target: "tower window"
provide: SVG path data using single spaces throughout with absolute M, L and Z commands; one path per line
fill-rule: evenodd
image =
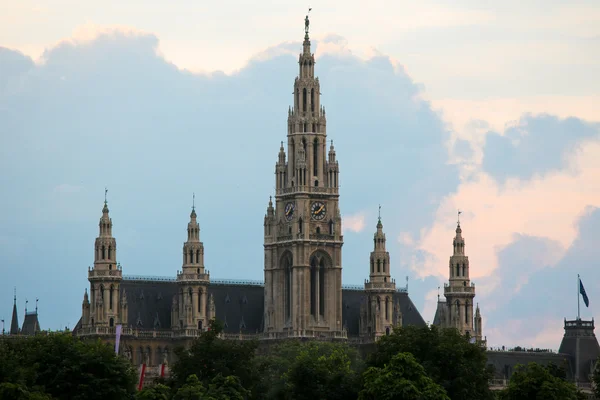
M 314 112 L 314 89 L 315 88 L 311 89 L 311 111 Z
M 334 231 L 334 225 L 332 220 L 330 220 L 329 223 L 329 234 L 332 235 L 333 235 Z
M 106 250 L 104 244 L 102 247 L 102 258 L 104 261 L 105 257 L 105 252 Z
M 307 111 L 307 91 L 305 87 L 303 90 L 303 110 L 304 112 Z
M 458 264 L 456 266 L 456 275 L 457 277 L 460 276 L 460 272 L 459 268 L 460 268 Z
M 109 327 L 113 327 L 114 325 L 114 318 L 110 318 L 109 323 Z
M 463 264 L 462 269 L 462 276 L 466 276 L 466 269 L 465 264 Z
M 112 259 L 112 248 L 110 245 L 108 248 L 108 258 L 109 260 Z
M 316 233 L 318 234 L 322 233 L 320 231 L 320 227 L 316 227 Z
M 383 271 L 385 274 L 386 270 L 386 262 L 387 261 L 383 260 Z
M 374 260 L 371 260 L 371 273 L 374 273 Z
M 378 258 L 377 263 L 377 272 L 381 272 L 380 260 Z

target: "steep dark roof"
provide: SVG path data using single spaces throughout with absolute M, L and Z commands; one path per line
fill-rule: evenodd
M 224 331 L 228 333 L 253 333 L 262 332 L 263 328 L 264 304 L 264 287 L 261 281 L 250 281 L 214 280 L 209 284 L 208 293 L 213 296 L 215 306 L 216 318 L 224 323 Z M 144 329 L 171 329 L 171 309 L 173 297 L 177 292 L 177 284 L 174 278 L 162 278 L 124 277 L 121 287 L 126 293 L 128 308 L 128 318 L 127 325 L 134 327 L 138 326 Z M 356 337 L 359 333 L 360 306 L 365 294 L 363 290 L 349 286 L 344 286 L 342 293 L 342 324 L 347 327 L 349 335 Z M 399 301 L 404 325 L 425 326 L 425 322 L 406 292 L 396 292 L 393 297 Z
M 10 329 L 10 333 L 11 335 L 15 335 L 19 333 L 19 328 L 17 311 L 16 300 L 15 301 L 13 307 L 12 317 Z
M 440 326 L 442 325 L 442 321 L 445 321 L 446 315 L 446 302 L 444 301 L 438 300 L 437 306 L 432 325 Z
M 571 321 L 564 320 L 564 325 L 565 332 L 558 352 L 570 355 L 570 365 L 574 375 L 579 371 L 579 375 L 578 379 L 583 382 L 589 382 L 596 361 L 600 355 L 600 347 L 594 332 L 594 320 L 588 321 L 579 319 Z M 576 356 L 579 349 L 579 357 Z
M 21 332 L 22 335 L 34 335 L 41 330 L 39 324 L 37 310 L 32 312 L 28 312 L 26 313 Z
M 210 284 L 208 293 L 213 295 L 215 306 L 216 318 L 225 324 L 224 331 L 232 333 L 257 333 L 262 332 L 263 328 L 264 300 L 264 287 L 256 285 L 230 284 Z
M 127 299 L 128 315 L 127 326 L 134 328 L 137 327 L 141 329 L 171 329 L 171 310 L 173 298 L 177 292 L 177 286 L 175 280 L 133 280 L 123 279 L 121 286 L 122 291 L 124 291 Z

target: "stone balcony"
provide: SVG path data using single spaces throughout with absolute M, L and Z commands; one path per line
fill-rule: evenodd
M 312 186 L 305 185 L 301 186 L 296 186 L 292 187 L 280 188 L 276 190 L 276 195 L 283 195 L 303 193 L 331 194 L 338 195 L 339 191 L 337 187 L 332 187 Z
M 119 268 L 108 270 L 100 270 L 92 268 L 88 270 L 88 279 L 107 280 L 122 279 L 122 270 Z
M 396 290 L 396 286 L 395 281 L 389 282 L 371 282 L 367 281 L 366 283 L 365 281 L 365 290 L 369 291 L 370 290 L 384 291 L 388 291 L 392 292 Z
M 209 273 L 188 273 L 180 272 L 178 273 L 177 274 L 177 282 L 191 282 L 209 284 L 210 282 L 210 277 Z
M 335 241 L 339 242 L 343 241 L 343 235 L 338 235 L 336 238 L 336 235 L 319 233 L 311 233 L 307 235 L 304 233 L 298 233 L 294 234 L 279 235 L 276 240 L 280 242 L 282 241 L 301 240 L 309 240 L 321 242 L 331 242 Z
M 475 286 L 473 282 L 470 286 L 454 285 L 451 286 L 447 284 L 444 284 L 444 295 L 449 294 L 462 293 L 475 295 Z

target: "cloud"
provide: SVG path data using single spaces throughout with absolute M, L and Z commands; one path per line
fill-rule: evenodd
M 503 182 L 510 177 L 517 177 L 523 179 L 529 179 L 536 175 L 543 175 L 549 172 L 564 169 L 566 159 L 584 139 L 598 137 L 600 132 L 600 124 L 590 124 L 576 118 L 568 118 L 560 121 L 557 117 L 547 115 L 533 116 L 529 115 L 522 118 L 516 125 L 506 129 L 502 135 L 492 132 L 487 135 L 484 150 L 483 169 L 497 179 Z
M 18 86 L 22 76 L 34 67 L 32 59 L 18 51 L 9 49 L 4 47 L 0 47 L 0 64 L 2 68 L 0 75 L 0 97 L 4 91 L 5 92 L 13 91 L 18 89 Z
M 596 267 L 600 251 L 597 245 L 597 238 L 600 233 L 600 207 L 588 207 L 578 220 L 577 226 L 578 236 L 565 252 L 559 244 L 542 238 L 521 237 L 501 252 L 499 270 L 502 270 L 502 283 L 493 292 L 483 294 L 486 302 L 491 299 L 502 300 L 495 310 L 484 315 L 490 327 L 488 333 L 497 344 L 513 345 L 518 344 L 533 345 L 558 349 L 563 331 L 563 318 L 574 319 L 577 312 L 576 296 L 577 284 L 577 274 L 581 274 L 587 292 L 590 297 L 590 306 L 588 310 L 582 303 L 582 318 L 586 319 L 597 318 L 600 314 L 593 305 L 594 293 L 600 293 L 600 273 Z M 517 292 L 509 290 L 516 281 L 520 281 L 523 276 L 528 277 Z M 512 329 L 505 328 L 514 324 Z
M 362 231 L 365 226 L 365 218 L 364 214 L 358 214 L 354 215 L 343 216 L 343 231 L 349 231 L 357 233 Z
M 585 208 L 590 205 L 600 206 L 600 160 L 597 156 L 600 152 L 600 142 L 587 141 L 568 156 L 564 172 L 550 172 L 542 177 L 538 176 L 530 180 L 509 179 L 502 185 L 488 175 L 480 171 L 475 172 L 461 184 L 456 193 L 448 196 L 441 202 L 437 212 L 436 222 L 432 227 L 424 229 L 416 248 L 418 252 L 426 251 L 432 255 L 413 266 L 423 275 L 445 275 L 446 259 L 451 253 L 451 242 L 454 235 L 456 210 L 462 209 L 461 223 L 472 268 L 472 278 L 476 279 L 492 274 L 498 267 L 498 252 L 514 241 L 516 234 L 545 238 L 559 243 L 565 248 L 569 247 L 577 236 L 576 222 Z
M 12 265 L 15 272 L 0 284 L 0 292 L 10 293 L 13 285 L 29 288 L 31 297 L 42 287 L 48 298 L 46 322 L 53 328 L 61 317 L 74 322 L 79 318 L 81 294 L 87 285 L 85 266 L 90 264 L 106 185 L 109 189 L 109 205 L 119 248 L 119 260 L 126 274 L 172 275 L 177 271 L 193 191 L 206 250 L 206 266 L 216 278 L 261 279 L 263 275 L 262 220 L 274 183 L 273 173 L 280 142 L 286 138 L 285 124 L 301 43 L 285 43 L 268 49 L 234 74 L 200 74 L 180 69 L 160 56 L 160 43 L 156 35 L 122 31 L 96 32 L 63 42 L 45 52 L 43 63 L 32 65 L 22 76 L 17 92 L 0 92 L 0 168 L 12 173 L 0 175 L 0 184 L 12 196 L 0 198 L 0 224 L 12 233 L 4 248 L 23 240 L 27 249 L 16 254 L 0 251 L 0 265 Z M 457 189 L 459 182 L 458 167 L 448 164 L 447 143 L 451 137 L 442 120 L 421 97 L 422 89 L 399 66 L 381 53 L 367 60 L 352 55 L 342 38 L 333 36 L 312 43 L 319 56 L 316 71 L 321 83 L 322 102 L 327 111 L 329 140 L 333 138 L 340 166 L 341 206 L 344 228 L 354 233 L 347 236 L 344 248 L 344 283 L 361 282 L 368 276 L 368 259 L 377 220 L 377 205 L 381 204 L 386 235 L 396 237 L 403 231 L 418 239 L 422 226 L 433 223 L 439 201 Z M 394 276 L 411 275 L 400 245 L 392 240 L 388 242 Z M 413 300 L 420 310 L 432 281 L 412 279 Z M 46 284 L 57 278 L 55 265 L 71 280 L 60 296 L 52 295 Z M 33 278 L 25 272 L 30 265 L 39 265 L 39 254 L 44 254 L 44 265 Z M 69 196 L 58 196 L 55 190 L 70 191 Z M 232 265 L 250 265 L 242 270 Z

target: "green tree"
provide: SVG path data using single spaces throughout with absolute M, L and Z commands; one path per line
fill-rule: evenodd
M 594 393 L 597 398 L 600 398 L 600 359 L 597 359 L 595 367 L 593 373 L 592 379 L 594 384 Z
M 450 400 L 443 388 L 426 375 L 424 368 L 417 362 L 412 354 L 408 353 L 399 353 L 392 357 L 389 364 L 386 364 L 383 368 L 371 367 L 364 373 L 364 388 L 360 393 L 359 400 Z
M 583 394 L 579 392 L 575 385 L 560 378 L 554 375 L 555 369 L 542 366 L 536 363 L 530 363 L 526 366 L 518 365 L 511 377 L 507 388 L 499 393 L 499 399 L 504 400 L 528 400 L 532 399 L 547 400 L 579 400 L 583 398 Z
M 137 400 L 167 400 L 171 399 L 171 388 L 165 385 L 161 384 L 156 384 L 152 386 L 147 387 L 136 393 L 135 398 Z
M 21 385 L 35 392 L 45 393 L 57 399 L 87 400 L 102 399 L 129 399 L 135 390 L 136 373 L 128 360 L 115 354 L 113 348 L 99 341 L 84 341 L 63 332 L 45 335 L 0 341 L 0 365 L 7 364 L 0 368 L 0 380 Z
M 0 399 L 5 400 L 51 400 L 51 397 L 43 393 L 29 391 L 27 388 L 17 384 L 5 382 L 5 383 L 0 384 Z
M 331 400 L 356 398 L 360 387 L 360 376 L 353 367 L 354 354 L 345 344 L 310 342 L 297 347 L 300 351 L 292 360 L 283 376 L 285 395 L 280 392 L 277 396 L 297 400 L 313 400 L 324 399 Z M 293 350 L 293 348 L 288 348 L 283 351 Z
M 258 379 L 254 366 L 254 357 L 258 343 L 254 341 L 245 341 L 239 342 L 220 339 L 219 335 L 222 331 L 222 324 L 218 321 L 212 320 L 208 331 L 203 332 L 192 344 L 189 349 L 179 348 L 175 350 L 177 360 L 171 369 L 175 387 L 180 387 L 186 384 L 189 376 L 196 375 L 199 381 L 206 386 L 218 375 L 227 376 L 237 376 L 244 387 L 251 389 L 254 384 Z
M 477 344 L 469 343 L 468 337 L 462 335 L 455 329 L 440 329 L 435 326 L 423 327 L 408 326 L 395 328 L 391 334 L 383 337 L 377 342 L 376 349 L 369 357 L 366 365 L 383 369 L 397 353 L 411 353 L 419 364 L 423 366 L 427 375 L 446 390 L 449 397 L 454 400 L 482 400 L 493 399 L 493 395 L 489 388 L 489 380 L 491 376 L 491 372 L 487 366 L 487 358 L 485 349 Z
M 249 393 L 242 387 L 238 377 L 232 376 L 224 377 L 219 374 L 209 384 L 207 389 L 198 378 L 196 375 L 190 375 L 183 386 L 177 390 L 173 400 L 244 400 Z
M 206 400 L 206 389 L 199 380 L 195 374 L 191 374 L 186 380 L 185 384 L 177 390 L 173 400 Z

